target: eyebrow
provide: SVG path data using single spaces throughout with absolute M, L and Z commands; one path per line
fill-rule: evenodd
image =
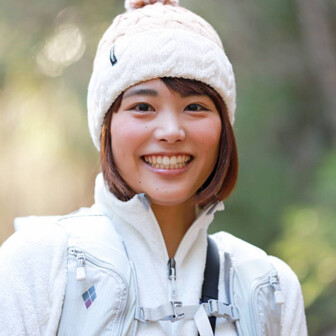
M 189 93 L 181 94 L 180 93 L 181 97 L 185 98 L 193 96 L 208 96 L 208 95 L 204 93 L 190 92 Z
M 133 96 L 138 95 L 151 96 L 158 97 L 159 95 L 158 91 L 157 91 L 153 89 L 139 89 L 133 88 L 135 89 L 131 89 L 125 93 L 123 97 L 124 99 Z M 192 92 L 189 92 L 184 94 L 179 93 L 182 98 L 186 98 L 192 96 L 208 96 L 207 94 L 203 93 Z
M 125 93 L 123 98 L 127 98 L 131 96 L 138 95 L 153 96 L 157 97 L 158 96 L 158 92 L 156 90 L 150 89 L 131 89 Z

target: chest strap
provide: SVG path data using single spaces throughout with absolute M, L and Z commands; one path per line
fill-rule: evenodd
M 140 306 L 137 306 L 135 310 L 135 319 L 141 322 L 156 321 L 169 321 L 174 322 L 183 319 L 194 320 L 200 336 L 214 336 L 215 330 L 216 318 L 224 318 L 231 322 L 234 322 L 238 320 L 238 311 L 231 304 L 227 304 L 218 300 L 219 263 L 219 256 L 216 244 L 212 239 L 208 237 L 208 243 L 203 285 L 202 288 L 202 296 L 199 305 L 183 305 L 183 303 L 179 301 L 171 301 L 154 308 L 148 308 Z
M 165 304 L 163 304 L 154 308 L 148 308 L 140 306 L 137 306 L 135 310 L 135 319 L 141 322 L 156 321 L 168 321 L 174 322 L 183 319 L 194 319 L 195 315 L 200 308 L 203 309 L 208 317 L 214 317 L 225 318 L 232 322 L 236 321 L 238 318 L 238 314 L 236 309 L 231 306 L 217 300 L 210 299 L 207 303 L 203 303 L 199 305 L 184 305 L 179 301 L 171 301 Z

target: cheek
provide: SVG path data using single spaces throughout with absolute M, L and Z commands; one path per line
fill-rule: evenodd
M 198 147 L 198 159 L 201 164 L 202 176 L 201 182 L 204 183 L 209 176 L 213 170 L 217 161 L 218 157 L 220 140 L 221 132 L 222 128 L 220 119 L 216 120 L 207 120 L 206 122 L 202 123 L 202 127 L 199 127 L 197 134 L 196 142 Z
M 217 155 L 220 140 L 221 132 L 222 128 L 219 116 L 218 119 L 216 118 L 211 119 L 199 124 L 196 130 L 193 131 L 193 135 L 197 141 L 198 145 L 203 149 L 210 152 L 208 153 L 214 153 L 214 151 Z
M 111 124 L 111 131 L 112 149 L 114 157 L 117 163 L 121 158 L 123 159 L 135 154 L 137 149 L 144 142 L 146 138 L 146 129 L 145 125 L 140 124 L 131 118 L 127 117 L 127 116 L 115 114 L 112 119 Z

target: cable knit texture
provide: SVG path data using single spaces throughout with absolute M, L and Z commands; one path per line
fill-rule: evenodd
M 235 81 L 232 67 L 224 51 L 220 38 L 211 25 L 199 16 L 179 6 L 165 5 L 159 2 L 117 16 L 111 25 L 104 34 L 98 46 L 88 90 L 88 118 L 90 133 L 94 143 L 98 150 L 100 146 L 100 137 L 104 116 L 118 95 L 128 88 L 142 81 L 160 77 L 176 77 L 199 80 L 214 88 L 222 97 L 227 106 L 230 120 L 233 125 L 235 108 Z
M 61 229 L 54 225 L 32 225 L 28 223 L 34 218 L 28 218 L 27 228 L 23 228 L 6 242 L 0 250 L 0 300 L 2 309 L 0 315 L 1 335 L 38 335 L 49 336 L 56 335 L 65 291 L 67 237 Z M 126 245 L 130 259 L 134 262 L 137 272 L 140 304 L 151 308 L 170 300 L 169 281 L 167 277 L 167 267 L 168 255 L 161 231 L 152 211 L 144 208 L 138 195 L 127 202 L 121 202 L 112 195 L 105 186 L 101 174 L 96 180 L 95 205 L 90 209 L 83 210 L 86 214 L 99 212 L 110 218 Z M 181 300 L 185 304 L 198 304 L 202 286 L 207 244 L 207 229 L 215 214 L 202 212 L 184 236 L 175 255 L 177 271 L 177 300 Z M 299 284 L 294 272 L 284 263 L 275 257 L 268 257 L 279 273 L 280 286 L 286 302 L 282 307 L 282 325 L 281 336 L 307 336 L 302 295 Z M 219 285 L 219 299 L 225 301 L 224 280 L 224 252 L 229 252 L 235 264 L 266 255 L 263 251 L 225 232 L 220 232 L 212 235 L 218 246 L 221 262 Z M 197 330 L 194 322 L 190 320 L 181 320 L 174 323 L 167 321 L 147 323 L 140 323 L 137 336 L 197 335 Z M 233 324 L 224 319 L 217 319 L 216 336 L 237 336 Z M 215 210 L 223 210 L 223 204 L 219 203 Z M 107 239 L 106 244 L 113 246 L 113 242 Z

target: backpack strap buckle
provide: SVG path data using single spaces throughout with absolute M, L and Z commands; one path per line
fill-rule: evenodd
M 135 311 L 135 319 L 139 321 L 144 323 L 146 322 L 145 313 L 145 309 L 141 306 L 136 306 Z
M 155 321 L 169 321 L 174 322 L 183 319 L 183 318 L 192 319 L 199 305 L 191 306 L 183 306 L 183 303 L 180 301 L 170 301 L 154 308 L 148 308 L 141 306 L 136 306 L 135 310 L 135 314 L 134 318 L 140 322 Z
M 214 316 L 220 318 L 225 318 L 230 321 L 233 322 L 238 320 L 239 319 L 237 310 L 231 305 L 228 305 L 220 301 L 212 299 L 210 299 L 206 305 L 206 310 L 208 314 L 208 316 Z
M 183 305 L 181 301 L 170 301 L 171 307 L 172 305 L 173 314 L 168 316 L 168 319 L 172 322 L 174 322 L 183 319 L 185 314 L 183 312 L 181 313 L 178 312 L 177 308 L 181 308 Z

